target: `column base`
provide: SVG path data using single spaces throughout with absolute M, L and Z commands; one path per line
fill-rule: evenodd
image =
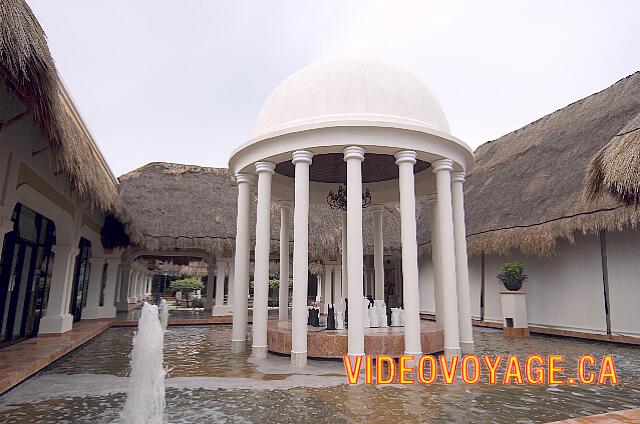
M 291 365 L 295 367 L 305 367 L 307 364 L 307 352 L 291 352 Z
M 117 313 L 117 310 L 115 306 L 104 306 L 101 311 L 100 318 L 115 318 Z
M 81 318 L 82 320 L 91 319 L 96 319 L 101 318 L 101 310 L 102 308 L 98 306 L 94 307 L 85 307 L 82 311 Z
M 252 356 L 256 359 L 266 359 L 267 353 L 267 346 L 252 346 Z
M 244 353 L 246 350 L 246 341 L 242 340 L 243 341 L 233 341 L 232 339 L 231 344 L 231 351 L 235 353 Z
M 69 314 L 67 314 L 60 316 L 46 316 L 40 320 L 38 335 L 45 334 L 61 334 L 71 330 L 73 325 L 73 316 Z
M 447 359 L 451 359 L 454 356 L 460 356 L 461 354 L 461 349 L 459 348 L 446 348 L 445 346 L 444 350 L 444 354 Z
M 474 342 L 460 342 L 461 352 L 463 355 L 470 354 L 474 353 L 475 349 L 474 348 Z
M 233 311 L 231 305 L 214 305 L 212 309 L 212 316 L 223 316 L 232 315 Z

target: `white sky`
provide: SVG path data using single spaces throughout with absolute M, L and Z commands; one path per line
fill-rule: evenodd
M 365 56 L 406 68 L 427 84 L 441 102 L 454 133 L 474 148 L 601 89 L 640 69 L 640 1 L 454 1 L 243 0 L 127 0 L 27 0 L 47 33 L 52 54 L 77 106 L 116 176 L 155 160 L 223 167 L 232 149 L 250 138 L 259 110 L 273 88 L 284 78 L 310 62 L 336 56 Z

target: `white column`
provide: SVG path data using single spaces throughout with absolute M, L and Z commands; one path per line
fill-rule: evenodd
M 289 286 L 289 276 L 290 272 L 289 267 L 289 246 L 290 240 L 289 235 L 290 215 L 292 203 L 288 201 L 280 201 L 280 258 L 279 263 L 280 267 L 279 304 L 279 321 L 288 321 Z
M 47 312 L 45 317 L 40 321 L 39 334 L 47 334 L 64 333 L 72 328 L 73 316 L 69 314 L 67 301 L 68 293 L 71 287 L 71 281 L 76 257 L 80 251 L 76 246 L 62 245 L 53 245 L 52 250 L 55 256 L 53 264 L 51 283 L 48 300 Z
M 249 264 L 250 254 L 249 245 L 250 225 L 249 221 L 251 204 L 251 192 L 252 176 L 244 174 L 240 174 L 236 176 L 236 181 L 238 185 L 238 203 L 235 251 L 235 259 L 234 263 L 235 273 L 233 317 L 232 340 L 232 348 L 237 351 L 244 350 L 246 337 L 248 317 L 248 300 Z
M 228 266 L 228 290 L 227 305 L 231 306 L 233 305 L 234 289 L 235 280 L 234 276 L 235 270 L 233 265 L 229 261 Z
M 334 265 L 325 265 L 324 284 L 324 292 L 323 296 L 324 296 L 325 309 L 325 313 L 328 313 L 328 305 L 333 303 L 334 301 L 332 297 L 333 279 L 333 273 Z
M 356 146 L 344 148 L 344 159 L 347 164 L 347 252 L 348 296 L 348 356 L 361 356 L 365 354 L 364 350 L 363 291 L 363 246 L 362 223 L 362 179 L 361 168 L 365 152 L 363 148 Z
M 107 273 L 105 290 L 104 301 L 100 314 L 100 318 L 115 318 L 116 314 L 115 299 L 115 295 L 119 271 L 120 259 L 114 258 L 106 259 L 107 267 Z
M 130 262 L 127 261 L 122 264 L 119 269 L 119 293 L 117 302 L 116 306 L 119 311 L 128 311 L 128 299 L 130 287 L 130 277 L 131 273 Z
M 205 310 L 212 310 L 213 305 L 214 303 L 214 299 L 213 295 L 215 288 L 215 280 L 214 276 L 215 272 L 215 266 L 211 263 L 208 264 L 207 287 L 206 291 L 207 291 L 205 303 Z
M 307 361 L 307 313 L 308 271 L 308 226 L 309 204 L 309 171 L 313 155 L 310 151 L 294 151 L 292 156 L 295 167 L 294 231 L 293 283 L 292 317 L 292 340 L 291 363 L 295 366 L 305 366 Z
M 215 306 L 223 306 L 224 302 L 224 285 L 226 274 L 226 263 L 221 260 L 222 259 L 217 259 L 216 266 L 217 270 L 216 271 L 215 287 L 216 285 L 215 298 Z
M 252 330 L 253 334 L 252 355 L 256 358 L 261 359 L 266 358 L 267 350 L 268 293 L 269 289 L 269 267 L 270 243 L 271 197 L 271 189 L 272 175 L 274 174 L 275 164 L 270 162 L 257 162 L 255 165 L 258 176 L 258 191 L 255 250 L 254 288 L 253 321 Z
M 342 237 L 341 272 L 342 277 L 341 290 L 341 299 L 348 298 L 348 269 L 347 252 L 348 248 L 347 243 L 347 215 L 346 211 L 341 212 L 342 230 Z
M 316 294 L 316 302 L 321 302 L 322 298 L 322 274 L 317 274 L 316 277 L 317 281 Z
M 128 293 L 128 303 L 133 304 L 137 303 L 137 294 L 136 296 L 137 286 L 138 272 L 133 270 L 130 274 L 130 281 L 128 287 L 129 288 Z
M 337 304 L 341 303 L 342 295 L 342 267 L 336 264 L 333 269 L 334 281 L 334 288 L 333 301 Z
M 416 161 L 416 153 L 412 151 L 402 151 L 395 154 L 396 162 L 399 168 L 399 182 L 400 202 L 402 262 L 403 288 L 403 300 L 405 321 L 404 325 L 405 355 L 413 355 L 417 357 L 422 354 L 421 341 L 419 305 L 418 268 L 415 196 L 414 165 Z
M 456 265 L 457 291 L 460 340 L 461 354 L 473 353 L 474 347 L 471 314 L 469 280 L 468 262 L 467 251 L 465 221 L 463 184 L 465 180 L 465 172 L 454 172 L 451 174 L 452 182 L 452 200 Z
M 443 321 L 442 312 L 444 308 L 443 305 L 444 301 L 443 298 L 441 266 L 439 243 L 439 225 L 437 209 L 437 201 L 433 203 L 432 210 L 431 247 L 431 253 L 433 273 L 434 283 L 435 311 L 436 322 L 442 326 Z
M 456 274 L 455 269 L 455 252 L 453 228 L 451 185 L 451 172 L 453 168 L 453 161 L 446 158 L 433 162 L 433 171 L 436 175 L 436 180 L 438 205 L 437 209 L 439 229 L 438 229 L 440 256 L 442 282 L 443 304 L 444 348 L 444 352 L 448 357 L 460 354 L 457 302 Z
M 90 272 L 89 285 L 87 291 L 86 305 L 82 311 L 82 319 L 95 319 L 100 318 L 100 310 L 99 301 L 101 290 L 102 277 L 105 260 L 104 258 L 98 258 L 94 257 L 90 259 Z

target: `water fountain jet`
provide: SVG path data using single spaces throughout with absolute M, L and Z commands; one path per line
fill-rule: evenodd
M 162 424 L 165 404 L 165 371 L 163 365 L 163 353 L 164 333 L 158 312 L 158 307 L 144 302 L 138 326 L 138 330 L 133 340 L 133 347 L 130 357 L 130 368 L 129 385 L 124 409 L 121 415 L 122 422 L 126 424 Z

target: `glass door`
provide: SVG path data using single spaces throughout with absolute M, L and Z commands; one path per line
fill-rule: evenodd
M 89 240 L 81 238 L 79 246 L 80 251 L 76 258 L 72 293 L 69 312 L 73 317 L 75 323 L 81 319 L 82 309 L 85 307 L 89 282 L 91 267 L 90 261 L 91 253 L 91 244 Z

